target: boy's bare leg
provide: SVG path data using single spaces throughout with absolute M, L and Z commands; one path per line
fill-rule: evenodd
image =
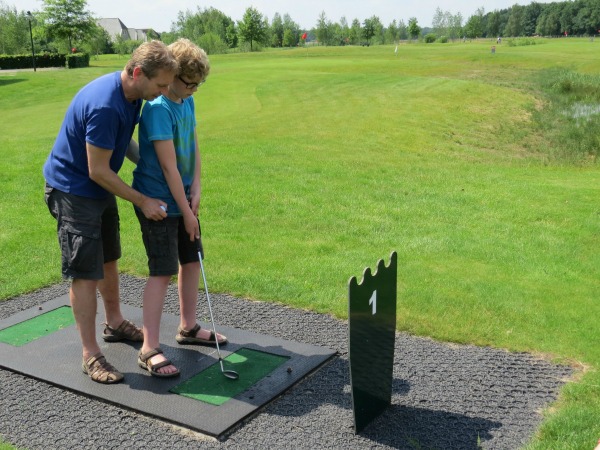
M 191 330 L 196 324 L 196 319 L 198 292 L 198 288 L 200 276 L 200 262 L 187 263 L 179 267 L 178 287 L 180 304 L 180 326 L 185 330 Z M 196 335 L 197 338 L 206 339 L 210 339 L 212 329 L 201 328 Z M 219 339 L 223 339 L 226 337 L 218 332 Z
M 180 308 L 180 326 L 185 330 L 191 330 L 196 324 L 196 318 L 199 280 L 200 276 L 200 266 L 198 261 L 186 264 L 180 265 L 179 269 L 178 284 L 178 289 Z
M 160 347 L 159 337 L 160 333 L 160 324 L 164 301 L 171 276 L 150 276 L 145 287 L 143 297 L 143 326 L 144 342 L 141 349 L 141 353 L 146 353 L 156 348 Z M 174 373 L 178 369 L 173 365 L 169 365 L 156 370 L 160 373 Z M 152 357 L 149 361 L 154 365 L 164 361 L 167 359 L 162 353 Z

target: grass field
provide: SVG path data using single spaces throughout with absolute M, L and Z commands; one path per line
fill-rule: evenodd
M 600 129 L 592 112 L 577 120 L 568 109 L 579 104 L 600 106 L 598 93 L 574 89 L 582 76 L 589 87 L 600 80 L 599 44 L 582 39 L 556 39 L 529 46 L 496 45 L 496 54 L 490 54 L 490 42 L 420 45 L 401 45 L 397 57 L 393 47 L 300 49 L 211 56 L 212 74 L 196 95 L 203 162 L 202 226 L 211 290 L 347 317 L 347 281 L 395 250 L 398 254 L 398 330 L 440 340 L 532 352 L 578 369 L 578 375 L 563 390 L 528 449 L 592 449 L 600 435 L 600 336 L 598 296 L 600 285 L 600 169 L 595 159 Z M 0 298 L 7 298 L 60 281 L 60 259 L 53 220 L 44 206 L 42 167 L 72 96 L 83 84 L 104 73 L 121 69 L 126 59 L 114 57 L 92 61 L 89 69 L 8 73 L 0 73 L 0 102 L 3 170 L 0 175 Z M 146 276 L 146 261 L 138 225 L 130 205 L 121 202 L 122 271 Z M 127 161 L 120 175 L 129 182 L 133 166 Z

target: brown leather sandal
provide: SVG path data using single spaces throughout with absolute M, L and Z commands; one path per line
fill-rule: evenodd
M 197 324 L 190 330 L 185 330 L 181 327 L 182 326 L 178 327 L 178 333 L 176 336 L 176 340 L 179 344 L 184 345 L 216 345 L 216 337 L 214 331 L 210 330 L 210 335 L 208 339 L 205 339 L 197 337 L 197 333 L 201 328 L 199 324 Z M 223 337 L 218 342 L 219 346 L 227 344 L 227 339 L 224 335 L 218 334 Z
M 104 322 L 105 328 L 102 336 L 105 342 L 116 342 L 124 340 L 127 340 L 135 342 L 143 342 L 143 333 L 142 329 L 138 327 L 129 320 L 124 320 L 117 329 L 111 327 L 106 323 Z
M 105 357 L 101 353 L 97 353 L 88 359 L 83 361 L 82 366 L 83 372 L 89 376 L 93 381 L 104 384 L 112 384 L 117 383 L 123 380 L 124 375 L 114 368 L 111 364 L 107 362 Z
M 174 364 L 168 359 L 156 364 L 151 363 L 150 359 L 155 356 L 163 353 L 162 349 L 156 348 L 145 353 L 139 352 L 138 357 L 138 365 L 142 368 L 148 371 L 152 376 L 164 378 L 168 378 L 178 376 L 180 373 L 178 369 L 172 373 L 164 373 L 158 372 L 158 369 Z

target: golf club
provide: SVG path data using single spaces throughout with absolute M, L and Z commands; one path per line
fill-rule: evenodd
M 230 370 L 225 370 L 223 364 L 223 359 L 221 354 L 219 345 L 218 340 L 218 336 L 215 325 L 210 298 L 203 265 L 202 252 L 201 253 L 200 241 L 198 238 L 196 242 L 203 281 L 209 309 L 210 317 L 212 325 L 215 338 L 215 342 L 221 371 L 224 376 L 230 379 L 235 380 L 239 379 L 239 375 L 236 371 Z

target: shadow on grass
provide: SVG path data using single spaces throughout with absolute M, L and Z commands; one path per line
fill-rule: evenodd
M 25 79 L 17 78 L 4 78 L 0 77 L 0 87 L 5 86 L 12 84 L 13 84 L 26 81 Z

